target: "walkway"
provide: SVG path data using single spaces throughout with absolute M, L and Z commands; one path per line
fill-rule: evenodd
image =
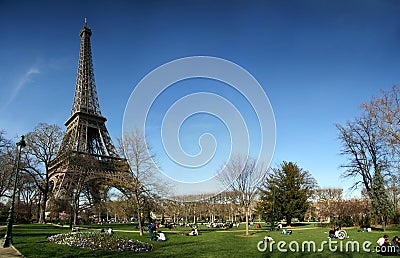
M 4 258 L 25 257 L 13 246 L 9 247 L 5 248 L 4 249 L 1 245 L 0 248 L 0 258 Z M 0 226 L 0 230 L 2 230 L 6 228 L 6 226 Z
M 3 258 L 11 258 L 20 257 L 18 258 L 24 257 L 15 247 L 11 246 L 6 248 L 0 247 L 0 257 Z

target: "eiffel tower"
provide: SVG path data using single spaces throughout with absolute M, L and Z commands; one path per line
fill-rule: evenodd
M 73 190 L 80 193 L 85 189 L 89 189 L 89 193 L 94 200 L 98 202 L 100 197 L 99 195 L 100 187 L 104 185 L 116 187 L 120 189 L 128 186 L 132 177 L 126 160 L 119 157 L 111 138 L 105 125 L 106 119 L 101 113 L 99 105 L 94 77 L 90 39 L 92 32 L 85 19 L 84 25 L 80 32 L 80 51 L 76 84 L 73 103 L 71 113 L 69 119 L 65 122 L 66 130 L 59 150 L 56 157 L 49 165 L 49 180 L 52 186 L 53 192 L 55 199 L 60 198 L 70 195 Z

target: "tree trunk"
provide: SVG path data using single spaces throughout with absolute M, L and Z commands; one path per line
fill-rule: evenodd
M 139 231 L 141 237 L 143 234 L 142 220 L 141 211 L 139 207 L 138 207 L 137 211 L 139 224 Z
M 78 223 L 78 206 L 74 211 L 73 225 L 77 225 Z
M 78 220 L 79 204 L 79 195 L 77 189 L 75 193 L 73 196 L 73 215 L 74 213 L 73 221 L 73 225 L 77 225 L 78 224 Z
M 246 229 L 246 236 L 250 235 L 249 234 L 249 215 L 248 208 L 243 208 L 245 209 L 245 213 Z
M 384 232 L 386 229 L 386 221 L 384 217 L 382 216 L 381 220 L 382 218 L 382 228 Z
M 32 222 L 33 206 L 33 201 L 30 201 L 29 204 L 28 216 L 29 224 L 33 223 Z
M 37 207 L 36 212 L 38 223 L 40 222 L 41 210 L 41 206 L 42 192 L 39 191 L 39 195 Z
M 43 223 L 42 224 L 46 223 L 46 216 L 45 218 L 46 207 L 48 199 L 48 195 L 47 191 L 44 191 L 43 193 L 41 207 L 41 211 L 39 221 L 39 223 Z
M 291 219 L 293 218 L 289 217 L 286 217 L 287 222 L 287 226 L 291 226 Z

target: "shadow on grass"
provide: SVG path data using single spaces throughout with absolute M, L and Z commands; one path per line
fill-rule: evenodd
M 295 223 L 293 223 L 292 222 L 291 227 L 298 227 L 302 226 L 303 227 L 312 225 L 310 223 L 298 222 Z
M 197 243 L 196 241 L 192 241 L 178 242 L 174 242 L 176 243 L 165 241 L 167 242 L 160 242 L 160 244 L 155 245 L 158 246 L 164 245 L 173 246 L 183 246 L 192 245 Z
M 235 237 L 250 238 L 255 237 L 257 236 L 259 232 L 250 232 L 249 235 L 243 234 L 237 235 L 239 234 L 235 234 Z

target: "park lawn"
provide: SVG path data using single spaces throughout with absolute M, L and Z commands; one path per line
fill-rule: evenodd
M 47 237 L 56 234 L 69 232 L 69 228 L 62 228 L 51 225 L 30 224 L 15 226 L 13 230 L 15 247 L 27 258 L 34 257 L 188 257 L 192 256 L 199 257 L 288 257 L 295 257 L 381 257 L 374 252 L 364 252 L 361 245 L 365 241 L 373 242 L 369 249 L 373 250 L 376 240 L 383 235 L 383 231 L 374 231 L 370 233 L 357 232 L 357 229 L 346 229 L 350 237 L 346 240 L 338 240 L 337 246 L 339 250 L 342 241 L 343 251 L 330 252 L 327 243 L 323 252 L 309 252 L 306 247 L 305 252 L 293 252 L 289 250 L 285 253 L 279 252 L 275 244 L 272 254 L 268 248 L 264 253 L 257 250 L 257 243 L 269 234 L 277 242 L 286 241 L 286 250 L 291 241 L 297 241 L 300 245 L 304 241 L 315 241 L 317 250 L 320 246 L 322 241 L 328 241 L 328 229 L 312 227 L 308 228 L 292 228 L 293 235 L 283 235 L 279 231 L 269 232 L 264 228 L 252 231 L 250 236 L 244 237 L 244 226 L 238 229 L 207 231 L 203 227 L 199 227 L 200 235 L 196 237 L 184 236 L 191 229 L 185 228 L 177 228 L 173 230 L 164 229 L 168 240 L 164 242 L 149 242 L 147 231 L 143 236 L 139 236 L 136 228 L 128 224 L 111 224 L 116 234 L 154 244 L 154 250 L 147 253 L 92 251 L 80 248 L 59 245 L 47 241 Z M 345 242 L 355 240 L 360 243 L 360 253 L 354 252 L 345 252 Z M 399 234 L 399 228 L 390 228 L 385 232 L 390 238 Z M 103 228 L 107 229 L 110 225 L 104 225 Z M 4 235 L 5 228 L 0 233 Z M 98 224 L 95 229 L 99 230 Z

